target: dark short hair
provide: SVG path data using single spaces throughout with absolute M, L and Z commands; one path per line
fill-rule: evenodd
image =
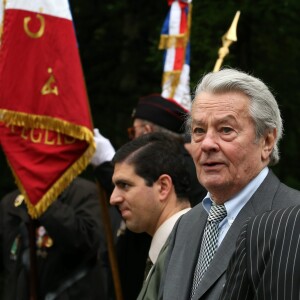
M 178 141 L 168 134 L 159 132 L 155 132 L 153 133 L 145 134 L 123 145 L 116 153 L 113 159 L 113 164 L 125 162 L 133 166 L 137 175 L 143 178 L 148 186 L 152 186 L 155 181 L 163 174 L 167 174 L 171 177 L 177 197 L 182 198 L 188 197 L 188 193 L 190 188 L 190 180 L 189 175 L 185 161 L 182 148 L 183 147 Z

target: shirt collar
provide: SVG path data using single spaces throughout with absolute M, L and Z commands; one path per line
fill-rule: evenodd
M 190 210 L 190 208 L 186 208 L 176 213 L 166 220 L 157 230 L 154 235 L 152 239 L 150 248 L 149 252 L 149 256 L 153 264 L 155 263 L 160 252 L 166 241 L 179 217 L 184 214 L 188 211 Z
M 266 167 L 254 178 L 239 192 L 233 197 L 225 202 L 224 204 L 227 212 L 227 216 L 225 219 L 233 221 L 237 215 L 243 207 L 250 199 L 254 193 L 258 188 L 266 177 L 269 171 L 268 167 Z M 209 213 L 211 206 L 213 201 L 212 201 L 210 193 L 208 192 L 207 196 L 203 199 L 202 204 L 205 210 Z

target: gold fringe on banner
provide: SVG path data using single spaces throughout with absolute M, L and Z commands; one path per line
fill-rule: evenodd
M 10 166 L 19 188 L 24 197 L 28 210 L 30 216 L 35 219 L 42 215 L 47 209 L 67 187 L 88 165 L 94 153 L 96 148 L 92 131 L 86 127 L 73 124 L 69 122 L 45 116 L 31 115 L 24 113 L 16 112 L 5 110 L 0 110 L 0 121 L 4 121 L 7 125 L 13 125 L 28 128 L 35 128 L 51 130 L 65 134 L 80 140 L 85 140 L 90 144 L 81 157 L 68 168 L 62 175 L 45 194 L 35 206 L 30 201 L 26 192 L 18 177 L 11 166 Z
M 185 48 L 187 44 L 188 40 L 188 36 L 187 34 L 169 35 L 163 34 L 160 36 L 159 49 L 160 50 L 162 50 L 167 49 L 172 47 L 179 48 Z
M 93 141 L 93 134 L 88 128 L 71 123 L 57 118 L 53 118 L 48 116 L 44 116 L 24 113 L 7 110 L 0 109 L 0 121 L 4 122 L 8 125 L 13 125 L 26 128 L 26 129 L 31 128 L 35 128 L 53 130 L 53 131 L 68 135 L 81 140 L 85 140 L 90 143 Z
M 18 186 L 21 192 L 24 197 L 25 202 L 27 206 L 29 215 L 34 219 L 40 217 L 47 209 L 69 185 L 87 166 L 89 164 L 90 160 L 94 153 L 95 149 L 95 145 L 91 144 L 84 153 L 72 166 L 67 169 L 64 173 L 54 184 L 41 199 L 36 205 L 32 205 L 25 190 L 16 174 L 15 173 L 12 168 L 11 168 L 15 178 Z

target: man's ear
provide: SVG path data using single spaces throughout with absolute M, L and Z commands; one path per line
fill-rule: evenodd
M 153 132 L 153 128 L 151 124 L 145 124 L 144 127 L 144 134 Z
M 269 131 L 264 137 L 262 151 L 262 159 L 263 161 L 268 160 L 274 147 L 277 136 L 277 130 L 275 127 L 274 129 Z
M 159 190 L 160 200 L 163 201 L 168 198 L 169 194 L 170 194 L 173 187 L 173 183 L 171 178 L 170 176 L 166 174 L 161 174 L 157 181 L 157 182 Z

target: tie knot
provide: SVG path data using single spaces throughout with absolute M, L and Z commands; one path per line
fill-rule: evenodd
M 208 221 L 220 223 L 227 215 L 227 212 L 225 207 L 224 204 L 220 205 L 213 204 L 211 207 L 208 218 Z
M 153 264 L 149 256 L 148 257 L 146 261 L 146 264 L 144 274 L 144 280 L 146 280 L 149 273 L 153 265 Z

